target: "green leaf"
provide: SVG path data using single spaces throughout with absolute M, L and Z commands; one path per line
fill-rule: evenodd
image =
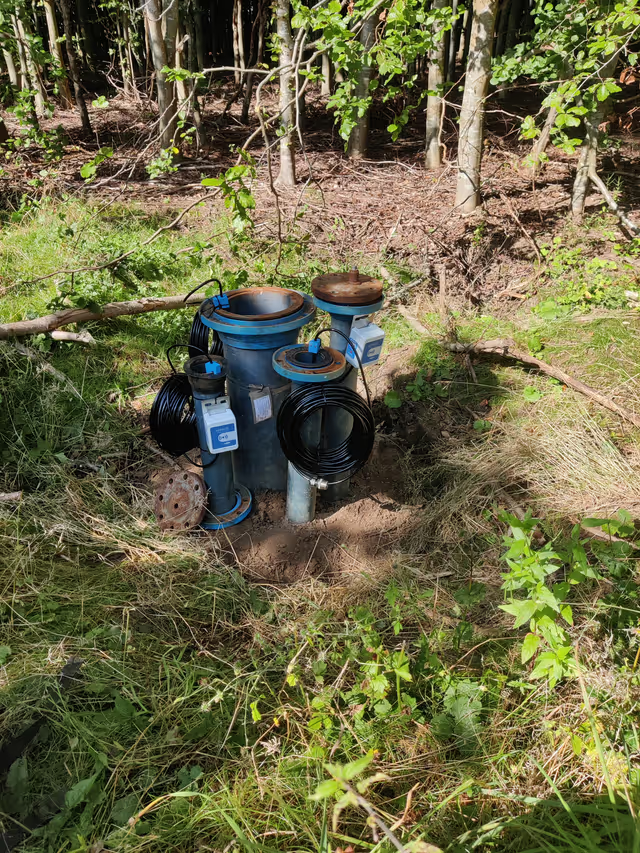
M 531 619 L 538 609 L 538 602 L 529 599 L 505 605 L 500 605 L 500 609 L 502 609 L 516 618 L 513 628 L 516 629 L 520 627 Z
M 120 827 L 125 826 L 131 817 L 138 811 L 139 805 L 139 801 L 137 795 L 132 793 L 120 799 L 115 802 L 111 812 L 110 818 L 113 823 Z
M 319 783 L 314 794 L 313 794 L 308 798 L 315 801 L 320 801 L 334 795 L 341 790 L 341 786 L 339 782 L 333 779 L 329 779 Z
M 387 407 L 391 409 L 398 408 L 402 406 L 403 402 L 402 398 L 399 392 L 394 390 L 390 390 L 384 397 L 384 402 Z
M 481 433 L 490 431 L 492 427 L 492 422 L 488 420 L 484 419 L 478 419 L 473 422 L 473 429 L 476 431 Z
M 343 767 L 343 772 L 344 778 L 348 781 L 352 779 L 364 771 L 374 759 L 374 753 L 372 749 L 368 753 L 355 761 L 348 764 Z
M 8 773 L 6 781 L 7 787 L 17 798 L 22 799 L 28 790 L 28 767 L 26 757 L 21 757 L 12 763 Z
M 12 649 L 9 645 L 0 646 L 0 666 L 5 664 L 8 658 L 12 653 Z
M 65 799 L 65 805 L 70 809 L 82 803 L 87 801 L 87 798 L 97 779 L 99 774 L 95 774 L 78 782 L 67 792 Z
M 537 634 L 529 633 L 524 639 L 521 652 L 521 660 L 523 664 L 532 658 L 538 649 L 541 639 Z
M 538 401 L 542 398 L 543 394 L 532 386 L 527 386 L 523 391 L 523 397 L 525 401 L 530 403 L 534 403 Z
M 262 720 L 262 715 L 258 709 L 258 700 L 250 703 L 250 708 L 253 722 L 256 723 Z

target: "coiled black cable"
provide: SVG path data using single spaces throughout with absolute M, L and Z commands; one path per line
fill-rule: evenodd
M 189 340 L 189 357 L 194 357 L 201 353 L 208 353 L 212 355 L 219 356 L 223 356 L 223 345 L 216 331 L 205 325 L 202 321 L 199 308 L 192 323 Z M 216 282 L 219 287 L 219 294 L 223 295 L 223 287 L 221 281 L 216 278 L 212 278 L 203 282 L 195 288 L 190 291 L 184 298 L 185 301 L 198 290 L 211 282 Z
M 326 332 L 336 332 L 352 346 L 359 366 L 367 397 L 366 401 L 356 392 L 344 386 L 340 381 L 318 384 L 303 385 L 289 395 L 282 404 L 277 417 L 277 432 L 282 451 L 287 459 L 301 475 L 309 479 L 324 479 L 331 477 L 332 485 L 346 481 L 364 466 L 372 451 L 375 437 L 375 425 L 368 386 L 359 354 L 355 345 L 346 334 L 336 329 L 326 328 L 318 331 L 318 336 Z M 303 429 L 306 422 L 316 412 L 335 407 L 352 415 L 353 425 L 350 434 L 337 446 L 328 448 L 310 447 L 303 439 Z M 338 474 L 346 474 L 341 480 L 332 479 Z
M 150 430 L 155 441 L 163 450 L 172 456 L 180 456 L 199 445 L 199 441 L 191 385 L 185 373 L 175 373 L 164 382 L 153 403 L 150 416 Z
M 202 352 L 217 356 L 223 356 L 223 344 L 219 337 L 217 332 L 204 324 L 201 318 L 199 309 L 194 317 L 191 328 L 189 340 L 189 356 L 194 357 Z
M 372 411 L 367 402 L 356 392 L 337 383 L 307 384 L 295 390 L 283 402 L 277 417 L 277 433 L 283 453 L 300 474 L 309 479 L 328 478 L 345 473 L 343 480 L 331 482 L 341 482 L 348 479 L 364 466 L 373 448 L 375 433 L 375 424 Z M 352 430 L 345 440 L 335 447 L 322 448 L 307 445 L 302 436 L 305 423 L 314 413 L 328 408 L 336 408 L 348 412 L 353 418 Z

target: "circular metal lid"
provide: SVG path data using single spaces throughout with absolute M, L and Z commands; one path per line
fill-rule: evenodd
M 313 295 L 325 302 L 340 305 L 360 305 L 365 306 L 377 302 L 382 298 L 383 288 L 383 283 L 359 272 L 356 268 L 348 272 L 333 274 L 327 274 L 316 277 L 312 282 L 311 287 Z
M 156 489 L 154 511 L 161 530 L 174 531 L 186 530 L 199 526 L 205 517 L 207 489 L 202 478 L 193 472 L 182 471 L 170 474 Z

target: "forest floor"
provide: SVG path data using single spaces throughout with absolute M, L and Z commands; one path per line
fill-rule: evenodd
M 235 162 L 228 146 L 247 136 L 233 107 L 228 127 L 213 130 L 222 102 L 211 103 L 211 151 L 181 161 L 177 172 L 148 181 L 141 157 L 148 118 L 140 107 L 115 103 L 108 111 L 91 111 L 100 137 L 94 146 L 81 141 L 71 113 L 62 119 L 73 145 L 59 165 L 45 165 L 36 151 L 7 164 L 0 248 L 0 321 L 36 316 L 79 298 L 89 303 L 160 293 L 183 293 L 214 274 L 228 286 L 279 284 L 308 291 L 315 274 L 355 267 L 384 279 L 388 306 L 376 318 L 387 332 L 383 360 L 367 373 L 377 421 L 375 452 L 342 505 L 320 504 L 316 521 L 299 529 L 286 524 L 282 495 L 257 495 L 254 515 L 225 534 L 161 534 L 153 516 L 153 485 L 168 465 L 144 430 L 153 398 L 168 371 L 165 349 L 187 339 L 191 310 L 92 324 L 95 348 L 31 339 L 36 361 L 27 360 L 10 342 L 0 347 L 0 492 L 23 491 L 21 502 L 0 502 L 0 842 L 27 851 L 382 851 L 391 845 L 360 807 L 335 808 L 349 775 L 381 774 L 364 792 L 404 850 L 616 852 L 640 851 L 640 742 L 638 738 L 638 580 L 635 520 L 640 518 L 640 443 L 637 429 L 564 384 L 515 363 L 451 354 L 441 342 L 507 338 L 640 415 L 640 319 L 625 291 L 637 290 L 639 250 L 593 194 L 582 226 L 567 221 L 573 159 L 556 153 L 533 186 L 507 113 L 490 114 L 485 210 L 467 219 L 453 213 L 454 169 L 428 175 L 421 165 L 420 127 L 411 127 L 403 144 L 382 146 L 385 115 L 375 116 L 371 160 L 356 164 L 345 158 L 329 123 L 309 104 L 307 154 L 298 189 L 278 192 L 283 224 L 280 243 L 265 163 L 258 157 L 255 228 L 237 236 L 221 203 L 208 201 L 148 246 L 140 245 L 202 191 L 200 180 Z M 551 542 L 555 591 L 578 563 L 587 575 L 567 593 L 574 617 L 563 623 L 578 664 L 553 684 L 522 651 L 527 627 L 502 610 L 506 552 L 516 539 L 532 547 L 510 558 L 523 573 Z M 602 171 L 632 214 L 638 210 L 638 140 L 627 136 L 609 142 Z M 86 187 L 79 168 L 105 144 L 116 151 Z M 131 249 L 137 250 L 115 270 L 56 273 L 101 263 Z M 335 769 L 370 753 L 370 768 Z M 526 510 L 542 520 L 528 530 Z

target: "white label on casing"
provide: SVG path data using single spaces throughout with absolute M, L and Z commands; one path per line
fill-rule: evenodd
M 252 399 L 254 418 L 254 422 L 257 423 L 270 419 L 273 414 L 271 396 L 268 392 L 259 396 L 254 396 Z

